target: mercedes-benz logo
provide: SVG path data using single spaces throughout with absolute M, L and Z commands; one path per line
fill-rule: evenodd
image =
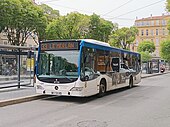
M 57 80 L 59 79 L 55 79 L 54 83 L 56 84 L 61 83 Z

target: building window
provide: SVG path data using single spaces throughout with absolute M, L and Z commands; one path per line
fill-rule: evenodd
M 144 34 L 144 30 L 141 30 L 141 36 L 145 35 Z
M 148 36 L 148 29 L 146 29 L 146 36 Z
M 159 25 L 159 20 L 156 20 L 156 25 Z
M 142 26 L 142 22 L 139 22 L 139 26 Z
M 162 20 L 162 25 L 166 25 L 166 20 Z
M 139 26 L 139 22 L 137 22 L 136 21 L 135 26 Z
M 146 23 L 147 26 L 150 26 L 150 22 L 148 20 Z
M 146 26 L 146 21 L 142 22 L 144 23 L 144 26 Z
M 141 24 L 141 26 L 144 26 L 144 20 Z
M 154 26 L 154 21 L 151 21 L 151 26 Z
M 151 30 L 151 36 L 155 35 L 154 34 L 154 30 L 152 28 Z
M 159 35 L 159 31 L 160 30 L 156 29 L 156 35 Z

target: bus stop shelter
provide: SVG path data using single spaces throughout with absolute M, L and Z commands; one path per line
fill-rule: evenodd
M 20 46 L 6 45 L 0 45 L 0 89 L 8 88 L 12 87 L 16 87 L 20 88 L 22 86 L 33 86 L 33 82 L 31 81 L 33 76 L 34 70 L 35 61 L 35 57 L 34 52 L 30 52 L 31 50 L 33 51 L 33 48 Z M 27 58 L 28 52 L 31 53 L 31 57 Z

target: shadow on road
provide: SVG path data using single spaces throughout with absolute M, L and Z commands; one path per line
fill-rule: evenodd
M 78 97 L 64 96 L 52 96 L 54 95 L 50 96 L 46 96 L 48 97 L 42 99 L 42 100 L 49 101 L 55 101 L 66 102 L 70 102 L 80 104 L 88 103 L 88 102 L 98 99 L 103 98 L 103 99 L 108 96 L 119 93 L 123 92 L 127 90 L 131 90 L 127 87 L 123 87 L 125 88 L 121 88 L 106 92 L 104 96 L 102 97 L 98 97 L 98 95 L 94 95 L 89 97 Z M 132 89 L 136 87 L 137 87 L 139 86 L 134 86 Z

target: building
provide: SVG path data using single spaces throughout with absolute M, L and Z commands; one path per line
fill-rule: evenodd
M 36 42 L 39 41 L 38 40 L 38 37 L 34 35 L 32 35 L 30 34 L 25 44 L 24 45 L 24 46 L 29 47 L 37 47 L 38 46 Z M 3 44 L 6 45 L 11 45 L 8 43 L 7 34 L 3 32 L 1 32 L 0 35 L 0 44 L 3 45 Z M 36 41 L 35 43 L 34 38 Z
M 137 19 L 135 21 L 135 25 L 139 31 L 137 37 L 136 35 L 136 40 L 134 42 L 132 46 L 132 50 L 135 51 L 137 51 L 137 48 L 139 44 L 140 43 L 147 40 L 147 41 L 151 41 L 154 42 L 156 48 L 154 53 L 152 54 L 154 58 L 155 57 L 160 57 L 160 43 L 168 37 L 168 34 L 169 32 L 167 28 L 168 20 L 170 20 L 170 15 L 164 15 L 164 14 L 161 16 L 151 16 L 147 18 Z

